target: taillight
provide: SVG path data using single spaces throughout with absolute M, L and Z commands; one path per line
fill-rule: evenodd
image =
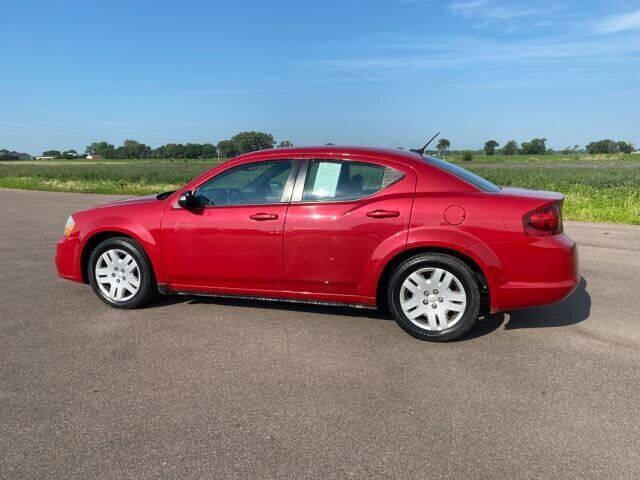
M 549 236 L 561 233 L 563 232 L 561 213 L 561 204 L 553 204 L 541 209 L 530 212 L 524 216 L 524 226 L 525 234 L 531 236 Z

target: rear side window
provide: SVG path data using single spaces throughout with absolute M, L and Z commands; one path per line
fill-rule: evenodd
M 311 160 L 305 182 L 302 201 L 341 201 L 359 199 L 374 194 L 404 177 L 402 173 L 389 167 L 360 162 L 325 160 Z
M 423 157 L 426 162 L 437 166 L 462 179 L 480 189 L 486 192 L 491 192 L 495 193 L 501 191 L 500 187 L 497 186 L 485 179 L 459 166 L 435 157 Z

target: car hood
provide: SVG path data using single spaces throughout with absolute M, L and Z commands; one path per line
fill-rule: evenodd
M 153 203 L 159 202 L 155 195 L 149 195 L 147 196 L 135 197 L 119 200 L 102 205 L 96 208 L 119 206 L 134 205 Z

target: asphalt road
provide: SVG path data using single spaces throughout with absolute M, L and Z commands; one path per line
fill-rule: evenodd
M 584 281 L 572 297 L 560 305 L 495 316 L 478 324 L 464 340 L 446 344 L 423 343 L 410 337 L 383 315 L 355 310 L 188 298 L 167 298 L 139 311 L 116 311 L 97 300 L 88 287 L 57 279 L 53 262 L 54 245 L 70 212 L 110 200 L 105 196 L 0 190 L 0 463 L 0 478 L 418 478 L 537 478 L 638 478 L 640 471 L 640 292 L 640 228 L 570 223 L 565 228 L 578 242 Z

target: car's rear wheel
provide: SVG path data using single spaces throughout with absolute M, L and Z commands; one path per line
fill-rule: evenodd
M 455 339 L 467 332 L 475 322 L 478 316 L 480 305 L 480 295 L 478 283 L 473 272 L 464 262 L 450 255 L 434 253 L 415 255 L 399 265 L 390 278 L 387 295 L 387 302 L 396 321 L 403 329 L 420 340 L 443 341 Z
M 93 291 L 106 303 L 116 308 L 131 309 L 141 307 L 157 295 L 157 288 L 150 261 L 143 249 L 135 240 L 127 237 L 113 237 L 105 240 L 96 246 L 89 258 L 87 275 Z

